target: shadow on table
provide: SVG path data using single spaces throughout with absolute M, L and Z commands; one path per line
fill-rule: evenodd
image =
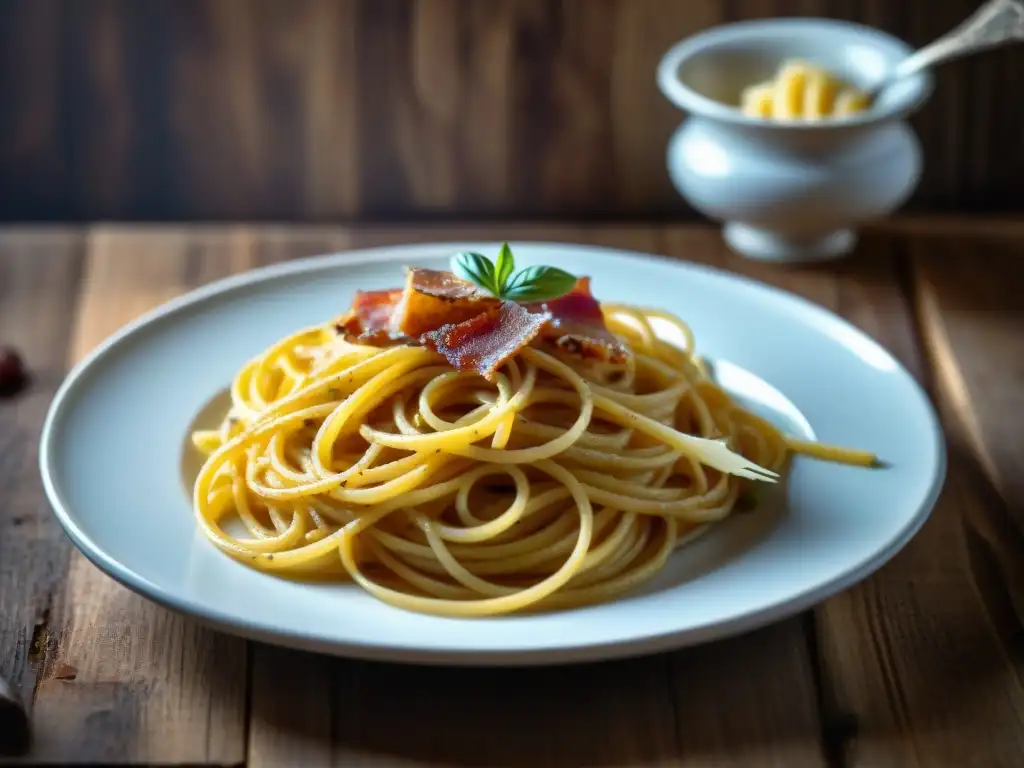
M 786 765 L 820 753 L 814 689 L 798 619 L 741 637 L 672 654 L 615 662 L 543 668 L 507 669 L 448 669 L 345 661 L 259 645 L 254 654 L 250 745 L 252 761 L 267 765 L 286 758 L 314 760 L 330 747 L 334 760 L 465 766 L 624 765 L 664 764 L 681 755 L 754 759 Z
M 73 569 L 69 593 L 83 605 L 63 626 L 52 620 L 54 636 L 41 666 L 31 708 L 32 737 L 27 761 L 32 764 L 143 764 L 148 762 L 205 765 L 242 752 L 247 670 L 246 642 L 236 637 L 205 629 L 191 620 L 157 606 L 87 567 Z M 103 614 L 112 618 L 84 623 Z

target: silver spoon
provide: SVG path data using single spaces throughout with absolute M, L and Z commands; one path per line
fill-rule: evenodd
M 868 89 L 867 94 L 870 100 L 896 82 L 942 62 L 1018 40 L 1024 40 L 1024 3 L 1020 0 L 991 0 L 979 8 L 963 22 L 948 33 L 899 62 L 883 79 Z

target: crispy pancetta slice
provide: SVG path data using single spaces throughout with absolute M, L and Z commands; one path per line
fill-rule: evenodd
M 448 324 L 422 335 L 421 341 L 442 355 L 456 369 L 462 371 L 472 370 L 492 381 L 495 373 L 506 360 L 531 343 L 550 320 L 550 315 L 531 312 L 515 302 L 505 301 L 468 320 L 455 324 Z
M 627 352 L 617 337 L 607 329 L 599 302 L 593 296 L 590 290 L 590 281 L 588 277 L 580 277 L 572 291 L 556 299 L 526 305 L 531 312 L 550 313 L 552 319 L 541 333 L 541 338 L 567 352 L 588 358 L 617 363 L 625 361 Z
M 473 370 L 490 379 L 504 361 L 529 344 L 538 341 L 553 345 L 562 351 L 585 358 L 621 364 L 626 358 L 626 349 L 606 327 L 600 304 L 591 294 L 589 278 L 580 277 L 572 291 L 556 299 L 525 304 L 501 300 L 449 272 L 409 268 L 403 289 L 358 292 L 348 313 L 335 324 L 339 332 L 358 342 L 380 346 L 418 341 L 440 353 L 458 370 Z

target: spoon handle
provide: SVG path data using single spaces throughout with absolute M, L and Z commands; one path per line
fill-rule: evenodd
M 991 0 L 979 8 L 971 16 L 950 32 L 901 61 L 895 68 L 895 78 L 899 79 L 930 67 L 934 64 L 998 45 L 1014 39 L 1024 39 L 1024 3 L 1019 0 Z

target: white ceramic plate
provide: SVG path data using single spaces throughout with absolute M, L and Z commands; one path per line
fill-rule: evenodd
M 899 550 L 924 522 L 944 481 L 945 457 L 940 427 L 925 394 L 888 352 L 838 317 L 797 297 L 711 269 L 612 250 L 542 243 L 513 246 L 520 263 L 552 263 L 592 278 L 597 297 L 665 308 L 687 319 L 725 387 L 793 434 L 875 451 L 890 466 L 875 471 L 797 458 L 787 485 L 761 510 L 729 519 L 677 553 L 654 585 L 614 603 L 545 614 L 462 620 L 424 616 L 388 607 L 350 584 L 310 585 L 258 573 L 218 552 L 195 530 L 188 488 L 188 433 L 196 421 L 212 418 L 210 404 L 244 361 L 295 329 L 333 316 L 348 306 L 354 291 L 398 285 L 403 264 L 445 267 L 449 253 L 466 249 L 495 253 L 497 244 L 475 243 L 376 249 L 286 263 L 215 283 L 165 305 L 127 327 L 99 347 L 71 373 L 54 400 L 41 440 L 41 470 L 48 498 L 70 538 L 94 564 L 130 589 L 224 630 L 266 641 L 349 656 L 430 663 L 489 664 L 543 663 L 616 657 L 686 645 L 736 633 L 791 615 L 867 576 Z

